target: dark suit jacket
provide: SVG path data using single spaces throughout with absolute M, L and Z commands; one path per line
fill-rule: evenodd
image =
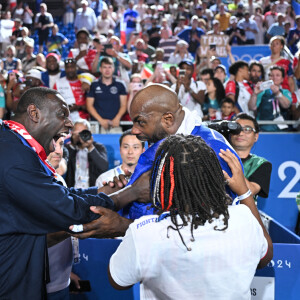
M 105 146 L 99 143 L 94 142 L 93 145 L 96 147 L 88 154 L 89 172 L 89 185 L 90 187 L 94 186 L 97 178 L 104 172 L 108 170 L 108 163 L 107 152 Z M 76 160 L 76 156 L 77 150 L 70 144 L 66 146 L 69 152 L 69 156 L 65 181 L 66 181 L 68 187 L 74 187 L 75 181 Z

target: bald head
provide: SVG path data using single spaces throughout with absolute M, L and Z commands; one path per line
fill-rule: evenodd
M 165 112 L 177 110 L 179 105 L 179 101 L 177 95 L 173 90 L 166 86 L 161 84 L 151 84 L 144 88 L 139 91 L 133 99 L 130 107 L 136 110 L 145 111 L 145 110 L 150 111 L 148 110 L 154 111 Z
M 175 92 L 166 86 L 159 84 L 151 84 L 138 92 L 132 101 L 130 108 L 130 116 L 133 122 L 132 133 L 136 135 L 138 139 L 145 141 L 156 142 L 177 131 L 181 124 L 184 117 L 184 112 Z

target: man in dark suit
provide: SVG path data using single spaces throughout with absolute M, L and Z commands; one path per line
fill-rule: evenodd
M 83 188 L 87 188 L 95 185 L 95 182 L 99 175 L 108 170 L 108 164 L 107 153 L 105 147 L 101 144 L 94 142 L 92 135 L 85 131 L 85 137 L 82 136 L 82 131 L 90 129 L 90 125 L 88 121 L 82 119 L 75 122 L 72 132 L 71 144 L 67 145 L 67 148 L 69 152 L 68 168 L 66 176 L 66 182 L 69 187 Z

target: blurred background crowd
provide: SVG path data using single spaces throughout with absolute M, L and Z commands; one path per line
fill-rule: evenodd
M 131 119 L 128 112 L 132 98 L 144 86 L 153 82 L 167 85 L 176 92 L 182 105 L 196 111 L 205 120 L 229 120 L 240 111 L 254 116 L 260 123 L 261 131 L 296 131 L 299 125 L 283 121 L 299 121 L 300 111 L 300 69 L 298 43 L 300 39 L 300 15 L 296 14 L 291 1 L 229 0 L 193 0 L 136 0 L 132 1 L 112 0 L 48 0 L 47 4 L 40 1 L 10 1 L 1 1 L 0 42 L 0 118 L 8 119 L 13 115 L 22 93 L 31 87 L 44 86 L 59 90 L 68 103 L 73 120 L 84 119 L 97 122 L 98 126 L 93 132 L 110 133 L 121 132 L 129 128 Z M 270 55 L 261 57 L 258 61 L 237 61 L 232 54 L 233 47 L 245 45 L 269 45 Z M 227 57 L 230 65 L 224 66 L 220 57 Z

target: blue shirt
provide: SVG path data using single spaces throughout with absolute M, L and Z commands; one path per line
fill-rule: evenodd
M 295 34 L 298 35 L 298 40 L 297 38 L 293 44 L 289 46 L 290 50 L 294 56 L 297 51 L 298 51 L 297 44 L 300 40 L 300 30 L 296 29 L 298 28 L 296 27 L 292 29 L 290 29 L 287 39 L 287 41 L 288 45 L 293 38 Z
M 193 54 L 195 53 L 200 44 L 197 40 L 193 40 L 192 36 L 195 32 L 199 38 L 204 34 L 204 31 L 200 28 L 192 29 L 192 27 L 191 26 L 184 29 L 178 34 L 178 36 L 179 38 L 185 40 L 189 45 L 189 49 L 187 50 Z
M 223 135 L 203 125 L 195 127 L 191 134 L 195 136 L 200 136 L 215 152 L 219 160 L 222 170 L 225 170 L 229 176 L 232 176 L 232 172 L 228 165 L 219 155 L 220 149 L 224 150 L 229 149 L 237 156 L 241 165 L 243 164 L 240 159 L 234 150 L 226 142 L 226 140 Z M 141 176 L 145 172 L 149 171 L 152 167 L 155 157 L 156 151 L 160 144 L 164 140 L 162 140 L 154 144 L 143 153 L 142 153 L 140 157 L 137 165 L 133 174 L 130 180 L 129 184 L 131 184 Z M 136 202 L 132 202 L 129 206 L 125 207 L 122 213 L 125 216 L 127 216 L 131 219 L 135 219 L 139 218 L 144 215 L 148 215 L 155 214 L 154 208 L 150 208 L 151 204 L 147 204 Z M 236 194 L 232 192 L 228 187 L 227 192 L 235 199 Z
M 124 82 L 118 79 L 113 78 L 112 84 L 108 85 L 103 84 L 101 78 L 97 81 L 92 83 L 89 93 L 88 92 L 87 97 L 91 97 L 94 98 L 94 107 L 100 116 L 105 119 L 112 120 L 116 116 L 119 111 L 120 107 L 120 95 L 127 95 L 126 88 Z M 94 120 L 96 119 L 91 118 Z
M 278 22 L 273 24 L 269 27 L 269 28 L 267 32 L 267 33 L 273 37 L 274 36 L 278 36 L 276 35 L 283 36 L 284 36 L 285 32 L 283 25 L 280 26 Z
M 133 10 L 132 10 L 128 8 L 124 13 L 124 19 L 127 24 L 127 28 L 135 28 L 136 26 L 136 21 L 130 20 L 129 18 L 131 17 L 136 19 L 139 15 L 137 11 Z
M 238 27 L 242 27 L 240 28 L 244 29 L 246 38 L 247 40 L 251 40 L 255 39 L 255 33 L 254 33 L 245 29 L 249 28 L 253 30 L 255 29 L 258 33 L 259 31 L 258 27 L 256 23 L 256 22 L 250 19 L 249 20 L 248 22 L 244 19 L 238 23 Z

